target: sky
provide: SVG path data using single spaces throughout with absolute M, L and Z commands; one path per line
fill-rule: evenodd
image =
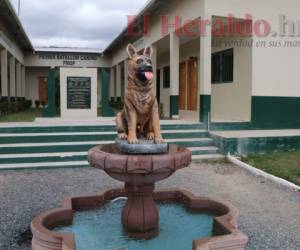
M 79 47 L 94 48 L 102 50 L 106 48 L 109 43 L 123 30 L 127 23 L 127 16 L 137 14 L 142 7 L 146 4 L 148 0 L 21 0 L 20 18 L 27 34 L 35 47 L 48 46 L 71 47 Z M 10 0 L 17 11 L 18 0 Z

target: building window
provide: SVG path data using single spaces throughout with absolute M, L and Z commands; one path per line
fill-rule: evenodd
M 167 66 L 163 68 L 163 88 L 170 88 L 170 66 Z
M 212 83 L 214 84 L 225 83 L 229 83 L 233 82 L 233 76 L 234 60 L 233 47 L 232 49 L 228 49 L 223 51 L 217 52 L 212 54 L 212 68 L 211 73 Z

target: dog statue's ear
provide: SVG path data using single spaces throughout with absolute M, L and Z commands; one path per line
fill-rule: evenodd
M 132 44 L 128 44 L 127 49 L 127 51 L 129 58 L 133 58 L 137 53 L 137 52 L 135 48 Z
M 153 50 L 152 46 L 147 46 L 144 50 L 144 55 L 149 58 L 151 58 L 152 54 L 153 54 Z

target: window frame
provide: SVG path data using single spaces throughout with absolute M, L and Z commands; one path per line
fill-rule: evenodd
M 234 81 L 234 48 L 230 48 L 224 50 L 213 53 L 212 52 L 211 59 L 211 83 L 214 84 L 218 84 L 233 83 Z M 232 76 L 230 80 L 224 80 L 224 60 L 225 56 L 229 56 L 228 55 L 232 56 Z M 214 69 L 214 64 L 220 64 L 216 66 L 220 68 L 217 70 Z M 214 78 L 214 73 L 217 71 L 219 75 L 215 77 Z M 214 62 L 214 60 L 219 60 L 219 62 Z M 217 80 L 213 80 L 216 79 L 217 77 Z
M 163 88 L 166 89 L 170 88 L 170 66 L 168 65 L 169 66 L 164 66 L 162 72 L 163 70 Z M 168 78 L 166 78 L 166 75 L 168 75 Z M 165 80 L 169 79 L 168 80 L 168 81 Z

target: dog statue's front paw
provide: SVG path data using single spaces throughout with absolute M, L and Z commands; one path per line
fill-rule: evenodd
M 154 138 L 154 133 L 153 132 L 149 132 L 147 135 L 147 140 L 153 140 Z
M 126 133 L 119 133 L 118 136 L 118 138 L 122 140 L 126 140 L 127 138 L 128 137 Z
M 155 144 L 162 144 L 164 141 L 162 137 L 161 136 L 159 137 L 155 137 L 154 140 Z
M 138 140 L 137 142 L 137 137 L 135 136 L 128 136 L 127 140 L 129 144 L 137 144 Z

